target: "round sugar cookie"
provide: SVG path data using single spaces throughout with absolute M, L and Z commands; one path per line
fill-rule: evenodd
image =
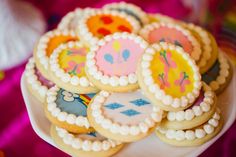
M 164 142 L 171 145 L 178 146 L 182 146 L 186 147 L 187 146 L 197 146 L 201 145 L 205 143 L 211 139 L 218 134 L 221 130 L 223 126 L 223 117 L 217 112 L 215 112 L 213 116 L 205 123 L 195 128 L 190 129 L 186 130 L 177 130 L 162 128 L 161 127 L 157 128 L 156 133 L 157 137 Z
M 189 24 L 184 24 L 182 23 L 184 27 L 185 27 L 190 30 L 195 37 L 199 42 L 201 47 L 202 53 L 199 60 L 198 60 L 197 64 L 199 67 L 201 75 L 202 74 L 206 72 L 214 63 L 217 59 L 218 51 L 218 47 L 214 38 L 209 32 L 202 28 L 198 26 L 191 23 Z
M 98 44 L 91 47 L 91 51 L 88 53 L 86 63 L 85 70 L 90 82 L 92 82 L 97 88 L 108 91 L 119 92 L 125 92 L 137 89 L 139 87 L 136 74 L 136 70 L 138 62 L 141 56 L 148 45 L 146 41 L 145 41 L 140 37 L 133 34 L 123 33 L 115 33 L 115 34 L 107 36 L 99 41 Z
M 63 89 L 61 89 L 56 86 L 50 88 L 47 94 L 44 110 L 47 118 L 48 118 L 51 123 L 57 126 L 65 129 L 71 132 L 76 133 L 85 133 L 90 132 L 95 130 L 90 126 L 90 125 L 87 118 L 87 109 L 88 105 L 93 97 L 94 97 L 95 93 L 87 94 L 77 94 L 69 92 Z
M 210 87 L 205 84 L 203 84 L 203 86 L 198 97 L 194 102 L 192 106 L 182 111 L 174 112 L 169 111 L 167 114 L 167 118 L 161 121 L 161 127 L 167 128 L 170 129 L 181 130 L 190 129 L 198 126 L 204 123 L 210 119 L 215 112 L 216 108 L 217 99 L 214 92 L 212 91 Z
M 78 36 L 80 36 L 84 42 L 88 43 L 90 45 L 95 45 L 98 40 L 105 37 L 105 36 L 118 32 L 120 32 L 137 33 L 140 28 L 140 26 L 137 20 L 135 20 L 132 16 L 125 14 L 125 13 L 112 10 L 91 10 L 85 15 L 83 17 L 79 22 L 78 27 Z
M 138 76 L 138 80 L 140 87 L 144 92 L 144 93 L 150 100 L 154 105 L 158 106 L 162 109 L 168 111 L 180 111 L 185 109 L 189 107 L 199 95 L 202 83 L 201 82 L 201 75 L 199 74 L 199 70 L 194 61 L 190 57 L 181 47 L 166 43 L 162 42 L 159 44 L 154 44 L 147 48 L 142 57 L 138 65 L 138 71 L 137 69 Z
M 50 57 L 50 62 L 49 60 L 50 67 L 48 71 L 50 75 L 51 80 L 57 84 L 57 86 L 58 86 L 68 91 L 75 93 L 84 94 L 96 92 L 99 90 L 89 82 L 85 73 L 85 68 L 84 70 L 86 60 L 86 56 L 89 51 L 89 48 L 82 43 L 78 41 L 71 41 L 64 44 L 62 44 L 55 49 L 54 50 Z
M 222 51 L 220 49 L 219 55 L 218 53 L 218 58 L 214 64 L 206 73 L 202 74 L 202 80 L 208 84 L 212 89 L 214 91 L 218 94 L 219 94 L 226 88 L 230 81 L 231 80 L 233 71 L 229 61 L 228 60 L 224 55 Z
M 156 23 L 152 23 L 145 26 L 140 30 L 140 35 L 151 44 L 155 43 L 164 42 L 170 43 L 183 48 L 185 52 L 187 52 L 191 57 L 193 59 L 196 61 L 198 61 L 202 52 L 201 53 L 200 45 L 196 38 L 191 34 L 191 32 L 176 23 L 167 23 L 163 22 L 159 23 L 155 22 Z
M 147 14 L 139 7 L 130 3 L 122 2 L 116 2 L 108 4 L 107 4 L 103 7 L 104 9 L 115 10 L 117 11 L 126 13 L 126 14 L 131 16 L 135 18 L 140 24 L 142 26 L 148 23 L 149 21 Z
M 25 73 L 26 79 L 27 87 L 32 95 L 42 103 L 44 103 L 47 91 L 48 91 L 48 89 L 55 85 L 54 84 L 54 83 L 48 80 L 43 76 L 42 75 L 39 71 L 35 65 L 35 61 L 34 58 L 30 58 L 27 64 L 25 69 Z
M 45 78 L 50 79 L 49 75 L 48 77 L 48 72 L 49 58 L 55 48 L 59 46 L 61 44 L 65 42 L 72 41 L 77 41 L 78 39 L 76 36 L 75 32 L 66 30 L 52 30 L 43 35 L 39 40 L 38 44 L 37 44 L 33 55 L 38 69 L 42 74 Z
M 149 100 L 138 90 L 134 92 L 120 93 L 109 93 L 105 91 L 102 91 L 96 95 L 89 105 L 88 111 L 88 118 L 90 123 L 94 128 L 98 132 L 102 135 L 108 138 L 124 142 L 131 142 L 139 140 L 144 138 L 149 135 L 153 132 L 155 128 L 161 120 L 163 111 L 157 107 L 152 105 Z
M 115 154 L 123 148 L 124 146 L 125 145 L 120 142 L 111 140 L 104 137 L 97 133 L 98 132 L 93 132 L 85 134 L 76 134 L 70 133 L 66 130 L 55 126 L 51 126 L 50 132 L 53 140 L 60 149 L 72 156 L 87 157 L 106 157 L 111 156 Z

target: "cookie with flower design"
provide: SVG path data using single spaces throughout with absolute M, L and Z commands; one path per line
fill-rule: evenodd
M 104 38 L 105 36 L 119 32 L 137 33 L 140 28 L 140 25 L 138 21 L 134 18 L 133 17 L 122 12 L 120 12 L 113 10 L 109 10 L 106 9 L 102 10 L 91 10 L 86 14 L 85 14 L 79 22 L 78 27 L 78 36 L 80 36 L 84 42 L 93 45 L 100 39 Z
M 44 109 L 46 116 L 52 124 L 65 129 L 69 131 L 69 132 L 78 133 L 85 133 L 90 132 L 95 130 L 90 126 L 90 125 L 87 118 L 87 111 L 88 105 L 93 97 L 94 97 L 95 93 L 87 94 L 77 94 L 69 92 L 56 86 L 55 86 L 51 88 L 50 88 L 47 94 L 46 100 L 45 104 Z
M 216 61 L 208 71 L 203 74 L 202 73 L 202 77 L 203 81 L 207 83 L 213 90 L 214 91 L 218 94 L 219 94 L 227 87 L 231 80 L 233 73 L 233 71 L 232 66 L 230 62 L 222 51 L 221 49 L 218 55 L 218 57 Z
M 166 42 L 183 48 L 185 53 L 188 53 L 191 57 L 193 59 L 197 62 L 200 58 L 202 51 L 200 47 L 200 43 L 198 41 L 191 33 L 191 32 L 186 29 L 180 25 L 176 23 L 169 23 L 163 22 L 157 23 L 159 22 L 156 22 L 146 25 L 140 30 L 139 34 L 146 40 L 150 43 L 152 44 L 162 42 Z
M 178 130 L 189 129 L 193 128 L 202 124 L 209 120 L 211 116 L 215 113 L 216 109 L 217 98 L 215 94 L 211 89 L 209 86 L 204 83 L 203 82 L 202 90 L 201 88 L 200 94 L 196 100 L 194 101 L 193 105 L 188 108 L 184 110 L 175 112 L 171 111 L 167 112 L 167 114 L 166 119 L 162 120 L 161 124 L 161 128 L 162 127 L 170 129 L 174 129 Z
M 58 47 L 61 44 L 70 41 L 77 41 L 79 40 L 74 31 L 65 30 L 59 30 L 55 29 L 57 30 L 53 30 L 46 33 L 40 38 L 34 50 L 34 54 L 33 54 L 35 61 L 36 65 L 38 69 L 44 77 L 50 80 L 50 76 L 48 75 L 49 63 L 49 58 L 51 55 L 54 49 Z
M 142 56 L 138 65 L 138 69 L 137 71 L 139 84 L 144 93 L 150 100 L 154 105 L 158 106 L 164 110 L 169 111 L 180 111 L 185 109 L 192 105 L 197 97 L 199 96 L 202 84 L 201 81 L 201 76 L 198 68 L 194 61 L 190 57 L 184 50 L 182 47 L 162 42 L 159 44 L 154 44 L 147 48 Z
M 95 132 L 86 133 L 80 134 L 71 133 L 64 129 L 56 126 L 53 126 L 52 124 L 51 128 L 50 133 L 54 142 L 60 149 L 69 154 L 72 156 L 89 157 L 94 157 L 92 156 L 101 157 L 106 157 L 114 155 L 116 153 L 121 150 L 124 146 L 124 144 L 120 142 L 109 139 L 100 135 L 99 133 Z
M 41 102 L 44 103 L 47 91 L 48 91 L 48 89 L 55 85 L 54 84 L 54 83 L 48 80 L 40 73 L 35 64 L 35 62 L 34 58 L 30 58 L 26 66 L 26 70 L 25 71 L 27 87 L 32 95 Z
M 147 42 L 137 35 L 125 33 L 115 33 L 115 34 L 107 36 L 103 39 L 99 40 L 98 45 L 91 46 L 91 51 L 88 53 L 86 63 L 85 69 L 87 76 L 92 83 L 98 88 L 102 90 L 117 92 L 125 92 L 135 90 L 139 87 L 137 81 L 136 70 L 138 61 L 146 48 L 148 46 Z
M 131 16 L 135 18 L 140 24 L 142 26 L 148 23 L 149 21 L 149 19 L 146 13 L 139 7 L 130 3 L 122 2 L 113 2 L 115 3 L 111 3 L 107 4 L 103 7 L 104 9 L 115 10 L 117 11 L 126 13 L 126 14 Z
M 88 109 L 88 118 L 91 125 L 98 132 L 102 135 L 108 138 L 124 142 L 131 142 L 136 141 L 142 139 L 151 134 L 162 119 L 163 111 L 159 107 L 153 106 L 153 104 L 144 96 L 140 90 L 132 92 L 120 93 L 111 93 L 104 91 L 99 92 L 90 103 Z
M 90 83 L 85 73 L 85 68 L 86 56 L 89 51 L 89 48 L 82 43 L 78 41 L 77 42 L 71 41 L 66 43 L 62 44 L 54 50 L 50 57 L 50 62 L 49 60 L 50 67 L 48 71 L 51 79 L 54 82 L 60 87 L 66 90 L 74 93 L 85 94 L 95 92 L 99 91 L 98 90 L 92 83 Z
M 157 127 L 156 134 L 159 139 L 168 144 L 176 146 L 197 146 L 201 145 L 205 143 L 211 139 L 215 136 L 221 131 L 223 124 L 223 118 L 221 114 L 219 109 L 216 110 L 216 111 L 206 122 L 199 126 L 193 128 L 187 129 L 172 129 L 166 128 L 161 126 Z

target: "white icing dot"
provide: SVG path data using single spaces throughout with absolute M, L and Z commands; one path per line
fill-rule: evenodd
M 194 140 L 195 139 L 195 135 L 194 131 L 190 130 L 187 130 L 185 134 L 185 138 L 188 140 Z
M 210 109 L 210 105 L 204 102 L 203 101 L 200 105 L 201 109 L 205 112 L 208 112 Z
M 111 128 L 110 126 L 110 131 L 113 133 L 118 133 L 120 128 L 120 126 L 119 125 L 115 123 L 116 124 L 112 124 Z
M 203 138 L 206 134 L 206 132 L 202 129 L 196 129 L 195 132 L 195 136 L 198 138 Z
M 108 84 L 109 82 L 109 77 L 106 75 L 105 75 L 101 77 L 101 82 L 104 84 Z
M 183 121 L 185 117 L 185 112 L 183 111 L 178 111 L 176 114 L 176 120 L 179 121 Z
M 116 87 L 114 86 L 118 86 L 119 82 L 119 78 L 118 77 L 112 76 L 109 80 L 110 85 Z
M 207 134 L 211 134 L 214 130 L 214 127 L 210 126 L 212 125 L 207 124 L 203 126 L 204 129 Z
M 212 119 L 209 120 L 208 123 L 215 127 L 217 127 L 219 123 L 218 120 L 212 118 Z
M 139 125 L 139 127 L 142 133 L 146 133 L 148 131 L 148 127 L 145 123 L 141 122 Z
M 194 106 L 192 109 L 195 115 L 198 116 L 202 115 L 203 112 L 202 111 L 200 107 L 201 106 Z
M 128 84 L 128 78 L 126 76 L 122 76 L 119 78 L 119 82 L 120 86 L 127 86 Z
M 180 141 L 184 140 L 185 136 L 185 132 L 181 130 L 177 130 L 179 131 L 176 131 L 175 135 L 175 139 L 178 141 Z
M 82 141 L 80 139 L 76 138 L 72 141 L 72 147 L 76 149 L 80 149 L 81 147 Z
M 135 136 L 139 134 L 140 132 L 139 128 L 135 126 L 131 126 L 129 132 L 131 135 Z
M 71 134 L 69 134 L 65 135 L 65 137 L 63 139 L 64 143 L 70 145 L 72 143 L 73 137 Z
M 77 86 L 79 83 L 79 78 L 76 76 L 72 76 L 70 82 L 71 84 Z
M 173 107 L 175 108 L 179 108 L 181 103 L 180 104 L 180 99 L 176 99 L 178 98 L 174 99 L 174 100 L 172 104 Z
M 124 125 L 120 127 L 119 133 L 123 135 L 128 135 L 129 131 L 129 127 L 125 125 Z
M 213 118 L 217 120 L 221 119 L 220 118 L 220 115 L 218 113 L 214 113 Z
M 134 74 L 129 74 L 128 77 L 129 83 L 133 84 L 137 82 L 137 76 Z
M 170 121 L 174 121 L 176 117 L 176 113 L 174 112 L 168 112 L 167 117 L 168 120 Z
M 95 151 L 101 151 L 102 147 L 102 143 L 100 141 L 96 141 L 94 142 L 93 142 L 92 146 L 92 150 Z
M 62 81 L 66 83 L 70 81 L 70 75 L 68 74 L 64 74 L 62 77 Z
M 72 114 L 70 114 L 66 117 L 66 121 L 70 124 L 75 124 L 76 118 L 76 116 Z
M 185 111 L 185 119 L 188 120 L 192 120 L 194 117 L 194 112 L 190 109 L 189 109 Z
M 87 140 L 86 140 L 84 141 L 83 141 L 82 145 L 82 149 L 85 151 L 90 151 L 92 147 L 92 142 Z
M 166 105 L 168 105 L 172 104 L 173 100 L 173 98 L 171 96 L 167 95 L 168 96 L 164 96 L 162 100 L 162 102 Z
M 168 131 L 167 129 L 166 136 L 166 137 L 170 139 L 174 139 L 175 137 L 175 130 L 173 130 L 169 129 Z
M 66 120 L 67 114 L 66 112 L 60 112 L 57 117 L 58 117 L 58 120 L 63 122 L 64 121 Z
M 103 141 L 102 144 L 102 149 L 106 151 L 107 150 L 109 150 L 111 146 L 109 142 L 107 141 Z

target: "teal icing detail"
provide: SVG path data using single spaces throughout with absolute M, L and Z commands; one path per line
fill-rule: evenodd
M 141 114 L 141 113 L 137 111 L 132 109 L 130 109 L 120 112 L 121 113 L 125 115 L 130 117 L 135 116 Z
M 202 74 L 202 79 L 205 83 L 210 84 L 210 82 L 215 81 L 217 78 L 219 74 L 220 70 L 220 64 L 218 60 L 214 63 L 214 64 L 206 73 Z
M 139 107 L 142 106 L 144 106 L 150 104 L 149 102 L 145 100 L 140 98 L 141 99 L 137 99 L 129 102 Z
M 66 90 L 62 89 L 60 89 L 58 92 L 56 101 L 54 102 L 56 103 L 58 108 L 63 112 L 63 111 L 68 113 L 69 114 L 73 114 L 77 116 L 82 116 L 86 117 L 87 115 L 87 107 L 88 103 L 95 95 L 95 93 L 79 95 L 79 93 L 71 97 L 75 98 L 71 101 L 65 101 L 64 98 L 66 96 L 61 93 Z

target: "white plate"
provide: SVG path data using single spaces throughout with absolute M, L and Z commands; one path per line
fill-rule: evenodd
M 114 156 L 119 157 L 127 156 L 132 157 L 142 157 L 148 155 L 149 157 L 160 156 L 170 157 L 177 156 L 197 156 L 200 154 L 216 141 L 219 137 L 223 135 L 233 123 L 236 117 L 236 97 L 234 97 L 232 93 L 236 93 L 234 89 L 236 80 L 236 71 L 234 68 L 234 75 L 232 80 L 230 84 L 227 89 L 223 93 L 223 94 L 219 96 L 218 102 L 218 106 L 221 108 L 225 123 L 223 128 L 219 134 L 211 140 L 203 145 L 196 147 L 174 147 L 169 145 L 162 142 L 153 134 L 147 138 L 140 141 L 128 145 L 120 152 Z M 23 96 L 29 116 L 31 124 L 33 128 L 37 135 L 47 142 L 56 147 L 56 146 L 51 138 L 49 133 L 50 123 L 44 115 L 43 111 L 42 104 L 33 97 L 28 91 L 26 87 L 25 77 L 23 73 L 21 80 L 21 88 Z

